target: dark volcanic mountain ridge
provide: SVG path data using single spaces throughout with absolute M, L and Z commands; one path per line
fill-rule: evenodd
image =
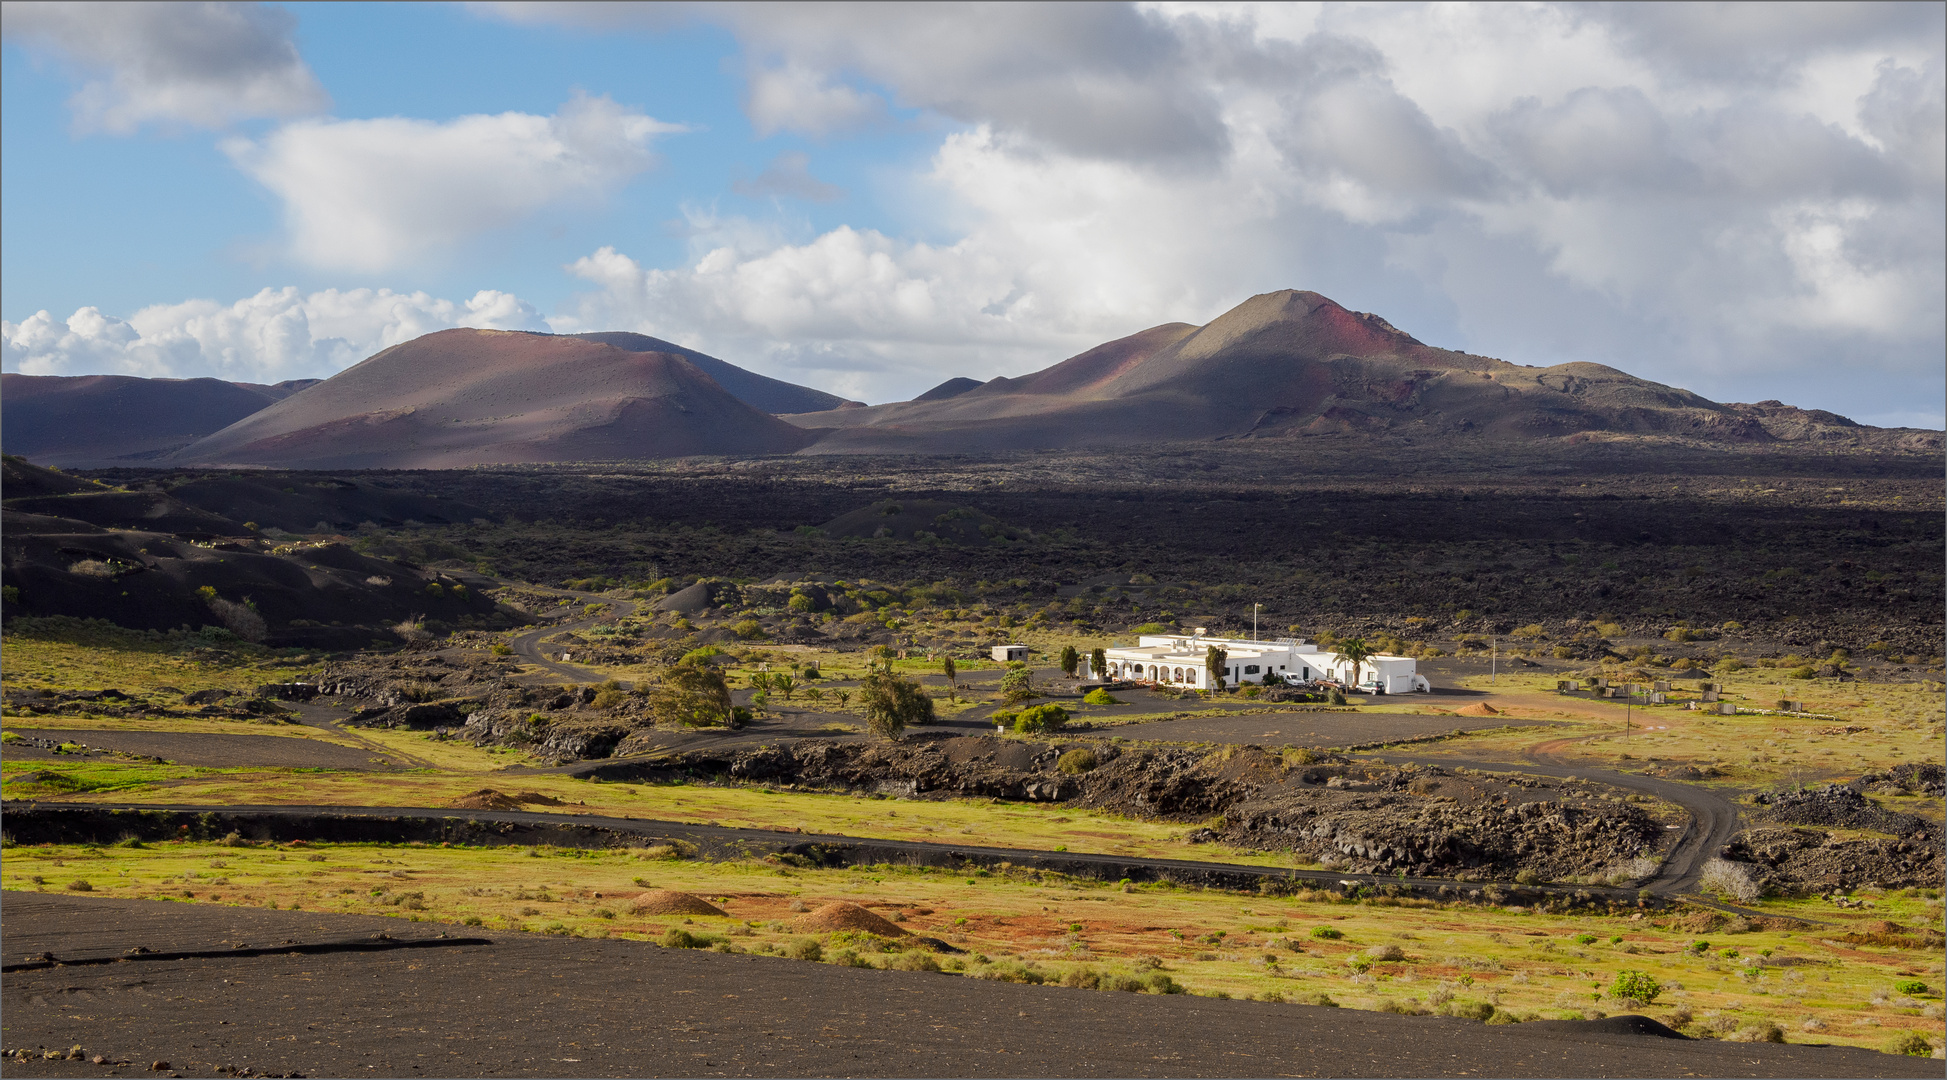
M 168 463 L 243 464 L 309 468 L 450 468 L 481 464 L 788 453 L 811 443 L 813 436 L 737 399 L 689 359 L 673 353 L 632 351 L 580 338 L 488 330 L 451 329 L 393 346 L 312 388 L 171 455 Z
M 1901 439 L 1825 411 L 1794 409 L 1778 402 L 1730 406 L 1595 363 L 1577 362 L 1539 368 L 1428 346 L 1374 314 L 1354 312 L 1316 293 L 1289 290 L 1256 296 L 1202 327 L 1173 322 L 1106 343 L 1039 372 L 992 381 L 948 395 L 933 391 L 914 401 L 789 417 L 794 422 L 822 434 L 812 453 L 974 453 L 1236 439 L 1287 439 L 1314 436 L 1472 437 L 1498 441 L 1610 435 L 1668 437 L 1718 443 L 1799 442 L 1840 446 Z M 1906 433 L 1937 447 L 1937 433 Z
M 211 378 L 169 379 L 114 375 L 57 376 L 11 373 L 0 374 L 0 429 L 8 452 L 60 467 L 103 467 L 144 463 L 221 429 L 320 381 L 313 379 L 291 380 L 270 385 L 230 382 Z

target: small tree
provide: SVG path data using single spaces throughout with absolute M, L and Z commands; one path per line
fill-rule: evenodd
M 957 703 L 957 667 L 955 661 L 951 656 L 943 657 L 942 668 L 943 674 L 948 683 L 950 701 Z
M 1009 703 L 1016 703 L 1038 697 L 1032 685 L 1032 672 L 1028 666 L 1017 662 L 1001 677 L 1000 688 L 1003 698 Z
M 667 670 L 650 694 L 651 711 L 658 724 L 668 726 L 737 726 L 728 686 L 721 670 L 706 663 L 680 663 Z
M 751 673 L 748 677 L 750 687 L 755 691 L 763 692 L 772 689 L 772 677 L 768 672 L 760 671 Z
M 787 674 L 778 673 L 771 676 L 769 689 L 776 692 L 787 702 L 791 699 L 792 694 L 797 688 L 796 680 Z
M 1097 648 L 1092 651 L 1091 661 L 1092 673 L 1097 680 L 1106 680 L 1107 676 L 1108 664 L 1105 649 Z
M 1059 664 L 1061 669 L 1067 677 L 1074 678 L 1079 667 L 1081 658 L 1077 650 L 1071 645 L 1064 645 L 1059 655 Z
M 1209 683 L 1213 688 L 1222 689 L 1226 686 L 1227 651 L 1213 645 L 1207 647 L 1205 662 Z
M 886 674 L 891 674 L 893 670 L 893 662 L 897 654 L 890 646 L 881 645 L 873 647 L 871 665 Z
M 1645 1005 L 1652 1004 L 1662 991 L 1660 983 L 1645 972 L 1633 970 L 1622 970 L 1617 973 L 1608 992 L 1611 997 L 1618 1000 Z
M 1351 665 L 1352 677 L 1348 684 L 1355 687 L 1359 684 L 1359 676 L 1362 664 L 1375 653 L 1361 638 L 1349 638 L 1338 642 L 1333 652 L 1337 658 Z
M 898 739 L 907 727 L 931 723 L 936 717 L 933 701 L 924 692 L 917 682 L 892 675 L 875 673 L 862 680 L 860 690 L 862 708 L 869 727 L 876 734 L 889 739 Z

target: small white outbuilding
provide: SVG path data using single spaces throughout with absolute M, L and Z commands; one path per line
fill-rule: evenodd
M 1005 644 L 993 646 L 991 654 L 994 660 L 1002 662 L 1024 662 L 1028 660 L 1031 652 L 1030 646 L 1022 644 Z

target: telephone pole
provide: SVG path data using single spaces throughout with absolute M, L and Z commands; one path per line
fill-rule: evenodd
M 1258 611 L 1262 604 L 1254 603 L 1253 608 L 1253 641 L 1258 640 Z

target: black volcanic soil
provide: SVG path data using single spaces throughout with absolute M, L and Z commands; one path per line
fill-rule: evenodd
M 486 561 L 505 576 L 539 582 L 767 579 L 782 575 L 902 584 L 947 583 L 974 599 L 1110 631 L 1169 616 L 1229 633 L 1248 629 L 1251 601 L 1263 602 L 1268 626 L 1423 637 L 1502 633 L 1530 623 L 1546 623 L 1552 647 L 1577 634 L 1566 622 L 1611 621 L 1679 660 L 1850 648 L 1861 663 L 1870 644 L 1921 658 L 1940 656 L 1943 531 L 1937 454 L 1805 456 L 1755 447 L 1721 450 L 1630 444 L 1481 454 L 1450 444 L 1351 444 L 1325 439 L 1298 449 L 1222 443 L 1197 450 L 962 458 L 804 459 L 345 475 L 478 506 L 492 524 L 375 530 L 360 543 L 370 553 L 456 567 Z M 855 512 L 911 500 L 962 506 L 1018 540 L 956 544 L 931 513 L 911 527 L 940 537 L 909 539 L 902 518 L 889 539 L 841 539 L 818 530 Z M 1736 621 L 1743 629 L 1674 646 L 1660 639 L 1678 619 L 1705 629 Z M 96 473 L 113 481 L 180 483 L 203 473 Z M 290 486 L 320 474 L 267 474 Z
M 1273 747 L 1350 748 L 1405 742 L 1502 727 L 1545 727 L 1549 721 L 1488 717 L 1404 714 L 1361 710 L 1354 713 L 1311 711 L 1225 717 L 1198 717 L 1115 725 L 1089 733 L 1091 737 L 1165 742 L 1251 744 Z
M 8 1060 L 9 1076 L 103 1076 L 147 1072 L 159 1061 L 177 1075 L 206 1076 L 247 1068 L 258 1074 L 491 1076 L 710 1075 L 1050 1076 L 1303 1075 L 1375 1076 L 1498 1075 L 1938 1076 L 1930 1062 L 1843 1048 L 1703 1042 L 1627 1033 L 1628 1020 L 1492 1027 L 1450 1018 L 1410 1017 L 1294 1005 L 1035 987 L 929 974 L 858 970 L 813 963 L 496 931 L 484 939 L 436 938 L 443 930 L 389 918 L 7 893 L 0 948 L 10 968 L 0 989 L 6 1049 L 80 1047 L 111 1062 Z M 121 959 L 140 946 L 155 959 L 29 967 L 28 956 Z M 327 951 L 336 943 L 366 951 Z
M 85 751 L 57 753 L 39 743 L 80 744 L 90 751 L 158 758 L 173 764 L 215 767 L 266 767 L 368 770 L 394 768 L 381 752 L 307 738 L 285 736 L 100 730 L 14 729 L 25 741 L 7 745 L 0 753 L 5 760 L 75 761 L 99 755 Z

